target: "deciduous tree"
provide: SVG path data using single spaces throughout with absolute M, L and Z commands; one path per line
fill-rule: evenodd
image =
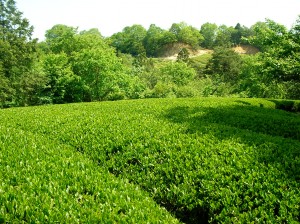
M 193 48 L 197 48 L 201 44 L 204 39 L 204 38 L 199 31 L 195 28 L 186 24 L 187 23 L 182 22 L 180 23 L 173 23 L 169 31 L 175 35 L 177 39 L 177 41 L 191 45 Z
M 218 26 L 216 24 L 212 23 L 204 23 L 201 27 L 200 32 L 204 38 L 204 39 L 201 45 L 206 48 L 212 49 L 214 45 L 214 43 L 216 39 Z
M 123 31 L 112 35 L 111 40 L 111 45 L 123 53 L 128 53 L 134 55 L 132 56 L 136 56 L 144 52 L 145 52 L 145 47 L 144 49 L 143 41 L 146 36 L 147 32 L 145 28 L 143 26 L 139 25 L 134 25 L 129 27 L 129 26 L 124 28 Z
M 32 67 L 37 56 L 36 51 L 36 42 L 38 41 L 32 38 L 33 27 L 30 25 L 28 20 L 22 17 L 22 13 L 17 8 L 14 0 L 0 0 L 0 63 L 2 80 L 0 86 L 2 104 L 5 101 L 9 101 L 13 103 L 17 103 L 16 94 L 18 92 L 22 92 L 26 93 L 26 89 L 17 89 L 23 86 L 18 84 L 28 79 L 23 76 L 26 74 L 30 74 L 32 70 Z M 31 74 L 31 79 L 35 80 L 35 76 Z M 18 104 L 23 104 L 23 102 L 18 102 Z

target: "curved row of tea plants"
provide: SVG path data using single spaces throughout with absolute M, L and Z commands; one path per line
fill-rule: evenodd
M 13 108 L 1 113 L 1 120 L 5 120 L 7 127 L 17 128 L 44 136 L 69 146 L 74 150 L 93 160 L 94 164 L 122 179 L 126 179 L 148 192 L 155 201 L 166 208 L 182 221 L 188 223 L 211 222 L 225 222 L 244 223 L 253 222 L 276 223 L 299 223 L 300 216 L 300 115 L 275 109 L 276 105 L 274 101 L 254 99 L 199 98 L 201 99 L 157 99 L 48 106 L 27 108 Z
M 140 222 L 147 223 L 178 223 L 168 212 L 156 205 L 154 201 L 138 188 L 129 183 L 125 180 L 118 179 L 109 173 L 94 165 L 90 160 L 79 153 L 74 151 L 68 146 L 60 143 L 54 140 L 50 140 L 39 134 L 35 134 L 18 129 L 5 127 L 1 124 L 0 131 L 0 223 L 136 223 Z

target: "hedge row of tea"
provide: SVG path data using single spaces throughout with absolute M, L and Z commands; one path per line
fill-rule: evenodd
M 0 127 L 0 208 L 0 223 L 136 223 L 140 222 L 147 223 L 179 223 L 166 210 L 159 207 L 145 192 L 124 180 L 115 177 L 99 167 L 94 165 L 92 161 L 81 154 L 72 150 L 70 146 L 62 144 L 57 141 L 48 139 L 42 135 L 7 127 L 2 123 Z
M 33 107 L 8 109 L 0 111 L 2 144 L 1 148 L 1 175 L 11 175 L 5 177 L 0 189 L 7 194 L 1 198 L 1 215 L 7 220 L 21 220 L 25 215 L 32 220 L 59 220 L 63 217 L 79 221 L 94 220 L 100 217 L 113 222 L 121 220 L 136 222 L 158 222 L 159 218 L 163 222 L 170 223 L 172 214 L 185 223 L 213 222 L 256 223 L 298 223 L 300 219 L 300 121 L 299 114 L 276 109 L 276 101 L 253 99 L 202 98 L 198 99 L 156 99 Z M 146 195 L 150 195 L 160 206 L 165 208 L 170 212 L 169 216 L 155 205 Z M 137 186 L 148 193 L 143 193 L 132 186 Z M 21 168 L 25 164 L 30 164 L 27 169 Z M 31 139 L 29 144 L 21 139 Z M 27 199 L 33 203 L 25 203 Z M 61 216 L 59 211 L 65 211 Z

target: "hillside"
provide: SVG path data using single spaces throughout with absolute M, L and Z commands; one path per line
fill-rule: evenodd
M 0 111 L 0 174 L 1 180 L 0 193 L 0 223 L 20 222 L 125 223 L 174 223 L 180 221 L 186 223 L 299 223 L 300 179 L 299 167 L 300 163 L 300 119 L 299 114 L 278 110 L 282 102 L 274 100 L 231 98 L 196 98 L 194 99 L 156 99 L 70 104 L 48 106 L 4 109 Z
M 214 51 L 213 50 L 207 49 L 198 49 L 196 50 L 194 49 L 189 45 L 181 43 L 175 43 L 168 45 L 161 49 L 160 54 L 160 58 L 162 58 L 168 60 L 176 60 L 179 52 L 182 48 L 186 48 L 188 51 L 190 55 L 190 59 L 191 58 L 203 55 L 204 54 L 210 54 Z M 248 54 L 250 55 L 258 53 L 259 51 L 257 48 L 249 45 L 241 45 L 231 48 L 236 52 L 240 54 Z

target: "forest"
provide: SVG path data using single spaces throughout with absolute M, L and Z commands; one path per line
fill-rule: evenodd
M 153 24 L 147 29 L 140 25 L 136 24 L 126 27 L 121 31 L 105 38 L 98 29 L 85 30 L 81 31 L 77 28 L 61 24 L 57 24 L 45 32 L 45 41 L 40 41 L 32 37 L 33 27 L 17 8 L 15 0 L 0 0 L 0 107 L 6 107 L 111 100 L 148 98 L 171 98 L 213 96 L 255 98 L 300 99 L 300 15 L 290 30 L 275 21 L 267 19 L 263 22 L 257 22 L 249 28 L 238 23 L 234 26 L 218 25 L 207 22 L 196 28 L 183 22 L 174 24 L 167 30 Z M 235 51 L 235 47 L 246 47 L 256 50 L 248 54 L 242 54 Z M 171 55 L 176 55 L 175 59 L 167 59 Z M 202 49 L 205 53 L 197 54 Z

